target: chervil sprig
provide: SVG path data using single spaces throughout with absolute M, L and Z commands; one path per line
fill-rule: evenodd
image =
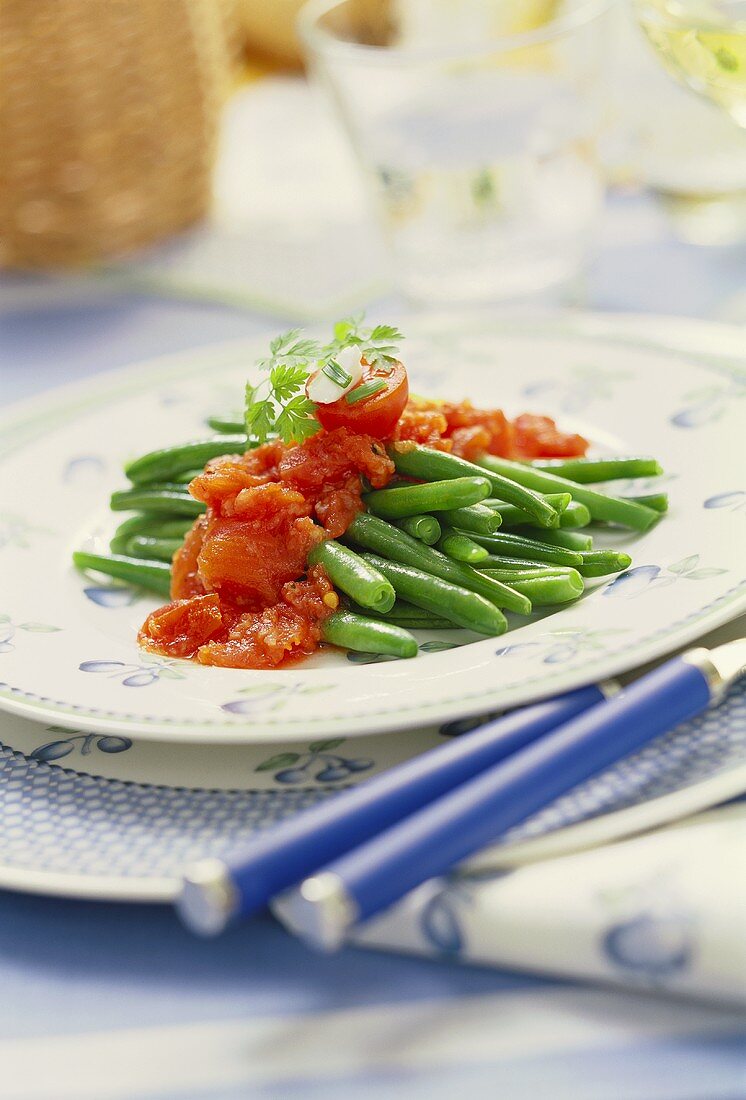
M 368 329 L 362 327 L 363 315 L 356 315 L 336 323 L 334 327 L 334 341 L 323 350 L 325 354 L 332 355 L 336 354 L 345 347 L 356 346 L 360 348 L 361 356 L 371 365 L 384 369 L 391 368 L 398 358 L 398 345 L 404 338 L 401 332 L 394 326 L 380 324 Z
M 272 340 L 270 347 L 270 356 L 260 360 L 256 366 L 268 372 L 268 378 L 254 386 L 247 384 L 245 394 L 245 424 L 249 439 L 256 444 L 264 443 L 270 436 L 277 435 L 285 442 L 301 442 L 317 432 L 321 426 L 315 416 L 316 405 L 308 399 L 303 391 L 312 368 L 323 351 L 317 341 L 302 337 L 300 329 L 294 329 Z
M 386 366 L 391 367 L 398 360 L 398 345 L 404 338 L 400 331 L 394 326 L 381 324 L 376 326 L 368 333 L 364 337 L 362 349 L 362 354 L 368 363 L 379 367 Z
M 286 366 L 305 365 L 312 359 L 318 358 L 322 352 L 319 342 L 302 337 L 302 330 L 295 328 L 275 338 L 270 344 L 270 356 L 258 361 L 257 366 L 261 369 L 270 369 L 281 365 Z
M 404 338 L 396 327 L 382 324 L 369 328 L 362 328 L 363 314 L 339 321 L 334 325 L 332 341 L 326 346 L 304 336 L 299 328 L 293 329 L 275 338 L 270 345 L 270 354 L 256 363 L 259 369 L 267 372 L 268 376 L 256 385 L 247 384 L 245 394 L 245 426 L 250 442 L 256 446 L 277 435 L 286 443 L 303 441 L 321 429 L 316 416 L 316 405 L 304 392 L 311 373 L 320 368 L 343 389 L 348 377 L 334 358 L 345 348 L 356 347 L 367 363 L 385 371 L 389 371 L 398 358 L 398 342 Z

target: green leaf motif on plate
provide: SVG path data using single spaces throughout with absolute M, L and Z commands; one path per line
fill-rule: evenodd
M 300 754 L 293 752 L 287 752 L 278 754 L 264 761 L 254 769 L 257 772 L 264 772 L 284 768 L 296 763 L 300 758 Z
M 327 752 L 335 749 L 343 745 L 346 739 L 344 738 L 337 738 L 333 739 L 317 741 L 309 743 L 308 750 L 313 753 Z

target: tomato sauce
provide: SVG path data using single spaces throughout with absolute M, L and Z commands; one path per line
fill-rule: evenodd
M 149 615 L 140 632 L 140 642 L 148 648 L 174 657 L 195 657 L 200 663 L 245 668 L 271 668 L 311 653 L 318 647 L 323 619 L 338 607 L 338 599 L 321 566 L 307 570 L 307 554 L 322 538 L 340 536 L 361 508 L 362 475 L 377 489 L 386 486 L 395 469 L 380 441 L 340 428 L 330 432 L 322 431 L 297 447 L 275 441 L 243 454 L 213 459 L 189 487 L 192 495 L 207 504 L 207 514 L 196 521 L 173 561 L 171 603 Z
M 485 410 L 476 408 L 468 401 L 453 403 L 411 397 L 398 423 L 393 436 L 394 440 L 413 441 L 425 446 L 450 452 L 472 461 L 484 452 L 512 459 L 525 459 L 541 457 L 571 457 L 585 455 L 589 442 L 581 436 L 560 431 L 550 417 L 522 414 L 511 422 L 501 410 Z
M 206 515 L 197 519 L 173 561 L 171 602 L 148 616 L 138 637 L 144 647 L 175 658 L 195 658 L 200 664 L 268 670 L 298 660 L 319 648 L 323 620 L 339 606 L 339 599 L 321 566 L 307 567 L 307 554 L 321 539 L 341 536 L 362 507 L 362 477 L 374 488 L 385 488 L 395 471 L 381 440 L 355 429 L 351 424 L 322 430 L 298 446 L 272 441 L 244 454 L 215 458 L 188 486 L 192 496 L 208 505 Z M 450 403 L 411 398 L 388 435 L 395 440 L 408 440 L 472 459 L 485 452 L 511 458 L 524 458 L 584 455 L 588 445 L 583 437 L 560 432 L 551 418 L 524 414 L 511 422 L 500 410 L 477 410 L 470 402 Z

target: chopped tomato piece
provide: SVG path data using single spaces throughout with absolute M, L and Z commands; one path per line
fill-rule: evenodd
M 172 602 L 150 613 L 140 631 L 139 641 L 147 647 L 174 657 L 190 657 L 199 648 L 225 628 L 218 595 L 210 594 Z
M 454 403 L 429 401 L 416 398 L 410 400 L 397 426 L 394 438 L 400 441 L 413 441 L 436 449 L 445 450 L 471 460 L 486 452 L 509 458 L 527 458 L 584 455 L 589 443 L 580 435 L 560 432 L 553 420 L 547 417 L 523 414 L 511 422 L 501 410 L 484 410 L 476 408 L 469 402 Z
M 514 442 L 514 453 L 516 457 L 525 458 L 554 457 L 571 457 L 584 455 L 588 447 L 588 440 L 577 434 L 568 434 L 559 430 L 552 418 L 523 413 L 514 422 L 515 437 Z
M 279 601 L 257 612 L 244 613 L 227 633 L 224 639 L 212 641 L 197 650 L 197 659 L 201 664 L 253 669 L 272 668 L 293 659 L 308 655 L 317 648 L 321 637 L 321 623 L 333 610 L 325 600 L 334 591 L 322 567 L 317 566 L 309 570 L 308 580 L 291 582 L 284 586 Z
M 171 586 L 171 594 L 174 599 L 185 599 L 203 594 L 205 589 L 198 572 L 198 560 L 203 544 L 208 521 L 206 516 L 202 516 L 197 519 L 185 538 L 184 542 L 175 555 L 172 563 Z

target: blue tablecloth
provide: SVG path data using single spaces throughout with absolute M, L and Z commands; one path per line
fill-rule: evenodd
M 77 902 L 0 894 L 0 1097 L 52 1100 L 94 1098 L 198 1100 L 239 1097 L 451 1097 L 460 1090 L 466 1095 L 591 1100 L 733 1100 L 746 1094 L 742 1027 L 734 1012 L 552 982 L 488 970 L 349 950 L 333 958 L 314 956 L 265 918 L 212 943 L 192 940 L 167 909 Z M 277 328 L 277 322 L 218 305 L 184 303 L 136 295 L 58 296 L 56 306 L 18 278 L 0 283 L 0 376 L 3 403 L 145 357 Z M 743 287 L 746 261 L 743 248 L 698 250 L 669 240 L 661 216 L 649 200 L 629 197 L 611 203 L 583 303 L 587 308 L 709 316 L 727 315 L 729 300 Z M 398 303 L 386 301 L 375 309 L 392 317 Z

